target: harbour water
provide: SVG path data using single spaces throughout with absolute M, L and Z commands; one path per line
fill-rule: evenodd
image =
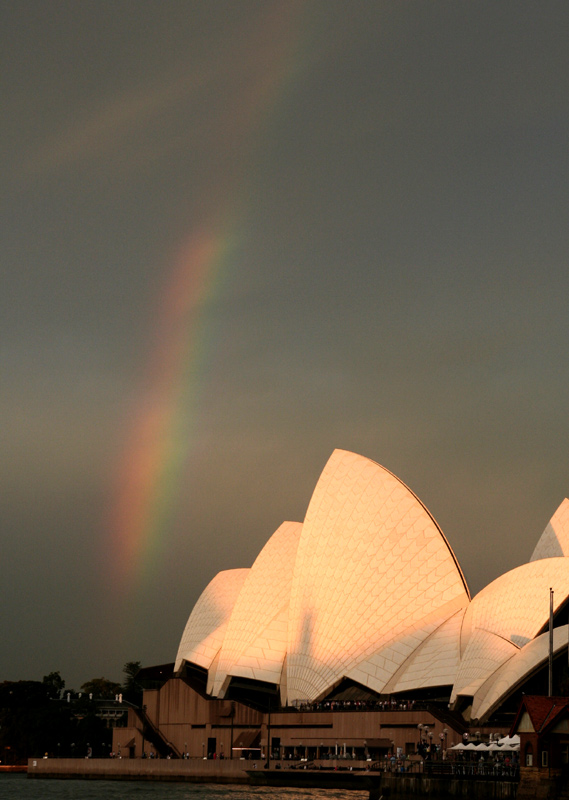
M 47 779 L 43 780 L 30 780 L 24 775 L 0 775 L 0 800 L 368 800 L 370 792 L 332 790 L 328 789 L 299 789 L 206 784 L 171 783 L 142 781 L 68 780 Z

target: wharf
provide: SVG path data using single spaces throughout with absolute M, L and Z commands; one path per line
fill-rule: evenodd
M 164 759 L 30 759 L 28 763 L 28 778 L 37 779 L 81 779 L 173 781 L 181 782 L 260 785 L 299 788 L 327 788 L 368 791 L 371 799 L 380 797 L 381 772 L 306 769 L 301 770 L 283 768 L 263 769 L 260 761 L 257 768 L 248 760 Z
M 379 790 L 382 778 L 382 773 L 309 769 L 303 770 L 263 769 L 259 770 L 247 770 L 251 785 L 260 785 L 299 788 L 327 788 L 370 791 Z
M 240 760 L 172 759 L 96 759 L 58 758 L 42 759 L 28 760 L 28 778 L 56 778 L 121 780 L 182 781 L 199 783 L 246 784 L 250 782 L 245 767 L 251 763 Z
M 264 769 L 261 761 L 255 763 L 241 759 L 230 760 L 182 759 L 29 759 L 27 777 L 34 779 L 70 779 L 139 780 L 202 783 L 259 785 L 299 788 L 326 788 L 369 792 L 370 800 L 378 800 L 382 796 L 387 800 L 414 800 L 418 797 L 444 800 L 515 800 L 519 782 L 490 779 L 475 779 L 453 775 L 403 774 L 386 772 L 327 768 L 315 769 L 274 768 Z

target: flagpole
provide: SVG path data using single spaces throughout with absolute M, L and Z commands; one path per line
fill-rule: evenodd
M 550 697 L 553 695 L 553 599 L 554 593 L 552 588 L 550 588 L 550 604 L 549 627 L 549 680 L 548 693 Z

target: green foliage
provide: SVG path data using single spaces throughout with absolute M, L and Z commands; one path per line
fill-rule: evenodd
M 32 681 L 21 681 L 17 682 L 3 682 L 0 686 L 0 752 L 12 763 L 20 763 L 29 757 L 43 755 L 46 751 L 52 754 L 57 752 L 57 744 L 66 743 L 66 733 L 73 728 L 73 721 L 71 712 L 67 705 L 51 697 L 52 687 L 43 683 Z
M 108 680 L 103 677 L 99 678 L 94 678 L 81 685 L 81 691 L 88 695 L 92 694 L 93 699 L 114 699 L 116 695 L 122 692 L 122 688 L 121 684 Z
M 140 671 L 141 667 L 141 662 L 139 661 L 126 662 L 123 668 L 123 672 L 125 676 L 124 689 L 125 699 L 136 705 L 140 705 L 142 702 L 142 688 L 136 679 L 136 677 Z
M 126 662 L 123 668 L 123 672 L 126 678 L 125 683 L 125 689 L 131 689 L 137 686 L 135 679 L 141 668 L 141 661 L 133 661 L 131 662 Z
M 108 755 L 112 738 L 112 732 L 97 714 L 100 704 L 96 701 L 114 700 L 116 695 L 122 694 L 131 702 L 140 704 L 142 700 L 142 688 L 135 679 L 142 666 L 139 661 L 125 663 L 123 670 L 125 677 L 124 687 L 120 684 L 104 678 L 94 678 L 81 685 L 82 697 L 73 691 L 65 692 L 65 682 L 58 671 L 44 676 L 42 681 L 0 682 L 0 757 L 4 763 L 24 763 L 29 757 L 41 757 L 46 753 L 51 757 L 85 757 L 90 749 L 94 757 Z M 71 702 L 67 702 L 68 694 Z
M 42 682 L 46 687 L 49 693 L 49 697 L 53 699 L 58 699 L 60 698 L 65 687 L 65 682 L 61 677 L 59 671 L 50 673 L 46 676 L 44 676 Z

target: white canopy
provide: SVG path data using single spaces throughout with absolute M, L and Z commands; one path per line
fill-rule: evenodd
M 503 745 L 520 745 L 520 739 L 519 735 L 515 734 L 515 735 L 511 737 L 509 736 L 503 737 L 498 740 L 498 744 Z

